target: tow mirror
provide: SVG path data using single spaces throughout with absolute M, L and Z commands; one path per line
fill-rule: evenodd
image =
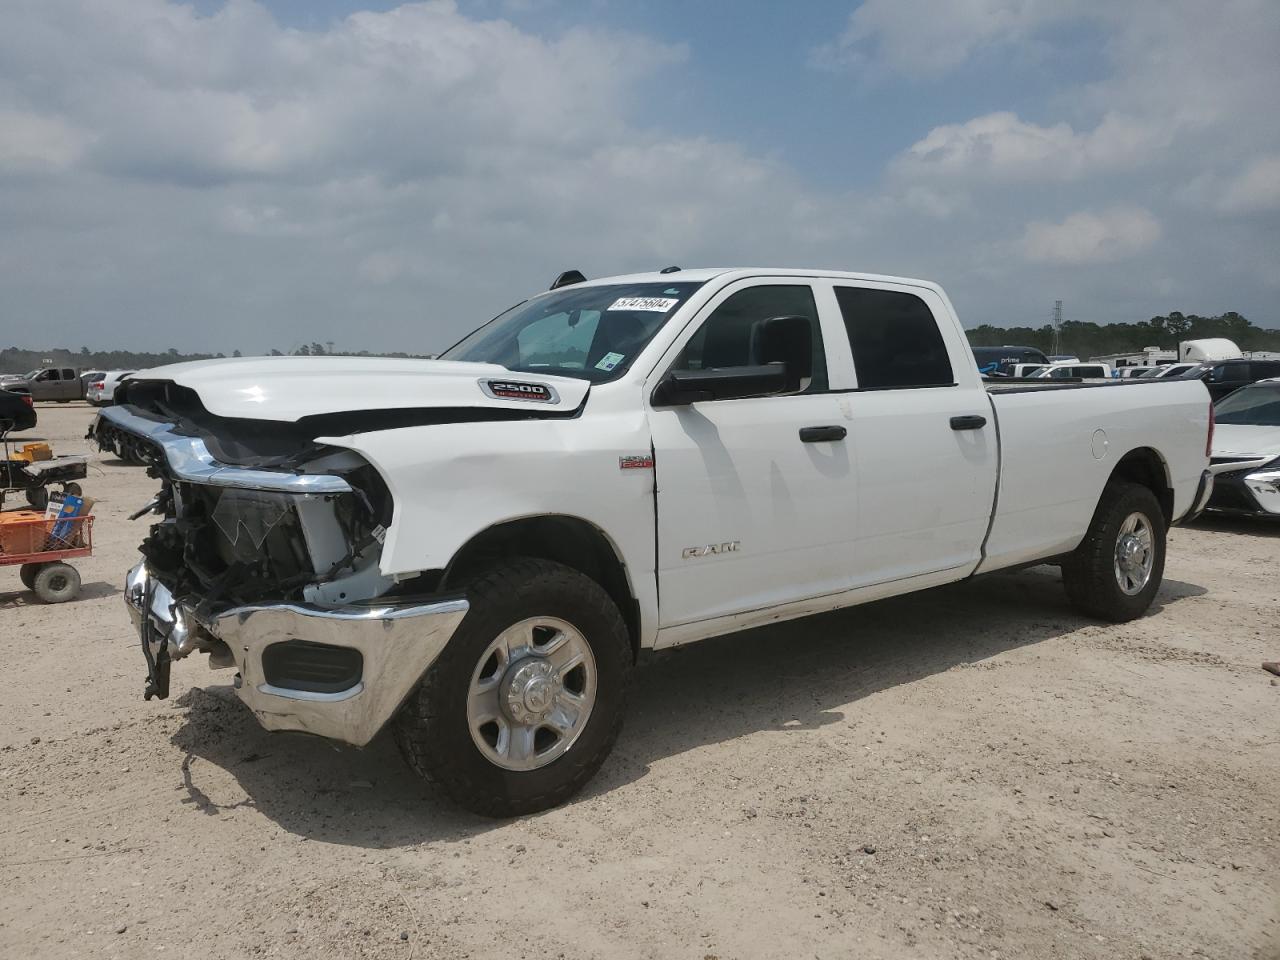
M 772 395 L 784 392 L 788 386 L 787 364 L 779 362 L 762 365 L 715 368 L 704 370 L 676 370 L 669 372 L 653 391 L 652 402 L 655 407 L 679 406 L 707 400 L 723 400 Z

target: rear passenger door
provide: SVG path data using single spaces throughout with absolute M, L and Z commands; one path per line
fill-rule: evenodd
M 839 309 L 856 377 L 856 389 L 843 394 L 841 402 L 850 421 L 850 452 L 856 468 L 857 510 L 851 561 L 857 587 L 973 566 L 978 562 L 993 506 L 998 467 L 998 442 L 993 412 L 984 387 L 969 370 L 971 358 L 944 300 L 927 287 L 832 280 L 831 293 Z M 938 320 L 948 323 L 946 337 Z

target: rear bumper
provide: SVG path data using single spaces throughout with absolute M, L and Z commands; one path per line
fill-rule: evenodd
M 1177 523 L 1187 523 L 1193 521 L 1204 512 L 1213 494 L 1215 483 L 1214 473 L 1206 469 L 1202 473 L 1193 501 L 1191 509 L 1179 519 Z
M 134 624 L 153 659 L 178 660 L 197 649 L 232 658 L 239 672 L 235 683 L 237 695 L 250 708 L 265 729 L 301 731 L 360 746 L 367 744 L 395 713 L 439 655 L 468 610 L 466 599 L 457 598 L 417 604 L 324 608 L 307 604 L 264 604 L 234 608 L 208 620 L 198 620 L 190 606 L 176 600 L 140 563 L 129 574 L 124 598 Z M 307 663 L 294 659 L 293 679 L 281 650 L 308 650 L 313 666 L 316 653 L 334 663 L 355 664 L 346 674 L 328 674 L 325 682 L 317 685 Z M 274 647 L 265 666 L 263 656 Z

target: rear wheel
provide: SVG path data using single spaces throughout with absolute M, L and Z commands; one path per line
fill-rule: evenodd
M 78 497 L 82 495 L 82 489 L 78 483 L 72 482 L 68 482 L 63 485 L 63 492 L 68 495 Z
M 42 510 L 46 508 L 48 504 L 48 491 L 43 487 L 31 487 L 24 492 L 28 503 L 33 509 Z
M 444 651 L 396 718 L 396 740 L 407 761 L 420 775 L 441 786 L 460 805 L 485 816 L 513 816 L 551 808 L 574 794 L 594 775 L 610 751 L 620 729 L 632 652 L 628 633 L 616 605 L 596 582 L 573 569 L 550 561 L 524 559 L 507 562 L 474 580 L 466 589 L 471 609 Z
M 1062 567 L 1064 583 L 1070 602 L 1083 614 L 1114 622 L 1122 622 L 1138 618 L 1149 608 L 1161 584 L 1165 560 L 1165 520 L 1159 503 L 1149 487 L 1116 481 L 1105 488 L 1083 542 Z
M 74 567 L 62 562 L 43 564 L 35 575 L 32 588 L 39 599 L 46 603 L 59 603 L 71 600 L 78 596 L 81 585 L 81 579 Z

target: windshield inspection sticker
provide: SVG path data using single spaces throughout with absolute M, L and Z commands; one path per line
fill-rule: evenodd
M 612 311 L 616 310 L 666 312 L 679 302 L 676 298 L 648 297 L 626 297 L 615 300 L 608 310 Z
M 614 370 L 624 359 L 624 355 L 620 353 L 610 352 L 605 355 L 595 364 L 595 368 L 607 372 Z

